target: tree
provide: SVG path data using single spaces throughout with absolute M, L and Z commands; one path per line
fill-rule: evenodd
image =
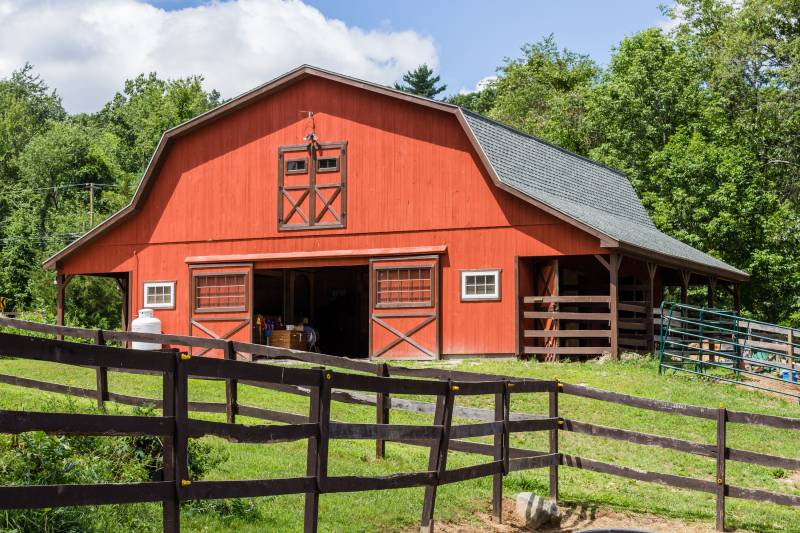
M 394 88 L 405 92 L 433 99 L 439 94 L 446 90 L 447 86 L 444 84 L 437 86 L 440 81 L 440 75 L 434 75 L 434 72 L 427 64 L 423 63 L 415 69 L 407 72 L 402 76 L 403 84 L 395 83 Z
M 453 95 L 446 99 L 447 102 L 481 114 L 486 115 L 490 112 L 494 105 L 497 92 L 495 86 L 495 81 L 490 81 L 477 91 Z
M 123 91 L 116 94 L 110 102 L 93 118 L 99 127 L 116 135 L 122 142 L 123 151 L 121 162 L 124 170 L 141 175 L 145 168 L 163 132 L 221 104 L 220 94 L 215 90 L 205 91 L 202 86 L 203 80 L 202 76 L 191 76 L 183 79 L 169 80 L 160 79 L 154 72 L 146 76 L 142 74 L 134 79 L 127 80 Z
M 568 50 L 559 50 L 552 35 L 539 42 L 525 45 L 522 49 L 522 57 L 515 59 L 507 59 L 505 64 L 498 69 L 499 77 L 491 86 L 495 94 L 492 107 L 488 114 L 492 118 L 526 132 L 540 136 L 563 147 L 582 154 L 587 152 L 589 145 L 584 126 L 586 113 L 585 100 L 600 72 L 599 67 L 587 56 L 578 54 Z

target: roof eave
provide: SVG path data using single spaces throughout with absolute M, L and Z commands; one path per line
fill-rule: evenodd
M 738 282 L 746 281 L 751 277 L 745 272 L 716 267 L 706 264 L 696 262 L 657 252 L 624 242 L 619 242 L 617 246 L 602 246 L 608 248 L 615 248 L 630 255 L 639 256 L 647 259 L 651 259 L 660 264 L 678 269 L 690 270 L 699 274 L 714 276 L 720 279 Z

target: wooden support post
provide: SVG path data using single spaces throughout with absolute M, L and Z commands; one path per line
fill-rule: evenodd
M 609 287 L 610 335 L 610 350 L 612 359 L 619 359 L 619 314 L 618 310 L 619 292 L 619 270 L 622 258 L 619 254 L 612 254 L 609 257 L 609 278 L 610 282 Z
M 492 505 L 492 520 L 497 523 L 502 523 L 502 508 L 503 478 L 508 472 L 508 425 L 510 406 L 510 392 L 507 382 L 504 392 L 495 395 L 495 421 L 500 421 L 504 422 L 503 431 L 499 433 L 494 433 L 494 450 L 493 457 L 495 461 L 504 461 L 503 473 L 493 474 L 493 480 Z
M 65 294 L 66 286 L 68 281 L 66 276 L 62 274 L 57 274 L 56 277 L 56 325 L 60 326 L 64 326 L 64 314 Z M 63 340 L 63 335 L 56 335 L 57 340 Z
M 165 533 L 180 533 L 180 508 L 177 486 L 170 497 L 163 502 L 163 529 Z M 174 442 L 175 442 L 176 430 L 174 425 L 172 435 L 162 437 L 163 455 L 163 481 L 176 481 L 176 462 Z M 175 411 L 175 367 L 171 371 L 163 373 L 162 401 L 162 415 L 166 417 L 174 417 Z M 178 360 L 179 354 L 173 354 L 173 363 Z
M 656 305 L 654 301 L 654 281 L 657 270 L 657 264 L 648 262 L 647 267 L 649 279 L 646 294 L 646 304 L 647 308 L 645 316 L 646 316 L 646 334 L 647 338 L 646 349 L 652 354 L 655 350 L 655 336 L 654 317 L 653 309 Z
M 189 413 L 188 404 L 188 373 L 183 362 L 192 356 L 182 353 L 177 353 L 177 366 L 175 374 L 174 397 L 174 414 L 176 426 L 174 446 L 175 450 L 175 477 L 179 496 L 181 492 L 181 488 L 191 481 L 189 477 L 188 456 L 188 437 L 186 431 L 188 424 Z
M 226 408 L 227 422 L 230 424 L 235 424 L 236 413 L 238 415 L 238 380 L 230 378 L 226 380 Z M 225 348 L 225 359 L 227 360 L 236 361 L 236 350 L 235 352 L 233 341 L 227 340 Z
M 733 301 L 735 313 L 739 315 L 741 311 L 741 287 L 740 283 L 736 282 L 733 287 Z
M 794 330 L 790 327 L 787 333 L 787 352 L 788 360 L 787 362 L 790 367 L 794 368 Z
M 130 303 L 129 284 L 128 276 L 122 278 L 116 278 L 116 280 L 122 296 L 121 311 L 120 320 L 121 318 L 121 330 L 126 332 L 129 328 L 129 307 Z
M 305 495 L 304 533 L 316 533 L 318 526 L 319 495 L 323 491 L 327 475 L 329 426 L 330 418 L 331 388 L 330 384 L 333 373 L 329 370 L 321 369 L 319 386 L 312 389 L 310 397 L 309 422 L 319 424 L 319 437 L 309 438 L 307 452 L 307 476 L 316 478 L 316 490 Z
M 99 408 L 103 409 L 105 405 L 105 402 L 109 400 L 108 381 L 107 367 L 96 367 L 96 374 L 97 403 Z M 96 334 L 95 343 L 98 345 L 106 345 L 102 329 L 97 329 Z
M 558 402 L 558 396 L 562 387 L 557 378 L 552 383 L 552 388 L 549 392 L 549 417 L 558 419 L 559 415 Z M 555 461 L 549 468 L 549 494 L 551 498 L 557 501 L 559 489 L 558 468 L 559 461 Z M 556 428 L 549 431 L 549 454 L 558 454 L 558 433 L 561 422 L 560 419 Z
M 713 276 L 708 276 L 707 299 L 707 306 L 710 308 L 715 308 L 716 304 L 716 290 L 718 279 Z
M 688 304 L 688 289 L 690 281 L 691 276 L 691 272 L 686 270 L 680 270 L 681 284 L 681 304 Z
M 306 493 L 305 498 L 304 529 L 304 533 L 316 533 L 318 522 L 318 514 L 319 494 L 318 487 L 312 492 Z M 320 418 L 320 394 L 322 383 L 324 377 L 321 371 L 319 387 L 311 387 L 309 409 L 309 423 L 315 423 L 319 424 Z M 319 440 L 319 437 L 309 437 L 307 447 L 307 464 L 306 475 L 310 477 L 317 475 L 317 462 L 318 456 L 317 452 Z
M 430 451 L 428 470 L 436 473 L 436 484 L 426 486 L 423 507 L 420 532 L 425 533 L 434 533 L 434 510 L 438 483 L 446 470 L 447 455 L 449 446 L 449 435 L 452 417 L 454 398 L 452 382 L 451 382 L 446 394 L 437 397 L 437 402 L 434 417 L 434 425 L 442 426 L 443 430 L 440 438 L 432 443 Z
M 726 477 L 725 473 L 726 459 L 726 434 L 727 412 L 723 404 L 720 404 L 717 415 L 717 439 L 716 462 L 716 481 L 717 485 L 716 496 L 716 531 L 724 531 L 725 513 Z
M 390 412 L 390 399 L 389 394 L 383 393 L 377 393 L 376 398 L 376 422 L 379 424 L 389 424 Z M 376 459 L 384 459 L 386 442 L 381 439 L 376 439 Z M 387 363 L 379 363 L 376 368 L 376 375 L 380 377 L 389 377 L 389 369 Z

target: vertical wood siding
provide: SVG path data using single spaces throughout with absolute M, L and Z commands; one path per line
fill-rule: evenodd
M 321 79 L 311 77 L 175 141 L 140 212 L 66 259 L 61 266 L 62 273 L 132 272 L 131 308 L 134 313 L 142 304 L 142 282 L 149 280 L 176 280 L 177 309 L 155 311 L 168 332 L 184 333 L 188 323 L 189 272 L 185 257 L 207 255 L 447 245 L 447 253 L 441 259 L 441 350 L 443 354 L 511 354 L 516 352 L 515 296 L 516 257 L 549 256 L 602 253 L 597 239 L 494 187 L 455 117 L 436 110 Z M 348 141 L 347 228 L 278 232 L 277 210 L 278 146 L 302 143 L 311 126 L 299 110 L 314 110 L 319 141 Z M 502 268 L 501 301 L 460 302 L 460 269 Z

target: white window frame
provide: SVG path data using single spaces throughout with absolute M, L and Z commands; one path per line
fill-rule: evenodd
M 460 273 L 460 288 L 461 300 L 466 302 L 477 301 L 496 301 L 501 299 L 501 269 L 479 269 L 475 270 L 462 270 Z M 467 294 L 466 288 L 467 286 L 466 281 L 469 276 L 488 276 L 486 275 L 495 277 L 495 289 L 493 293 L 489 294 Z
M 175 291 L 176 281 L 151 281 L 149 282 L 144 282 L 143 287 L 143 307 L 151 309 L 175 309 Z M 166 303 L 148 303 L 148 289 L 152 287 L 169 287 L 170 301 Z

